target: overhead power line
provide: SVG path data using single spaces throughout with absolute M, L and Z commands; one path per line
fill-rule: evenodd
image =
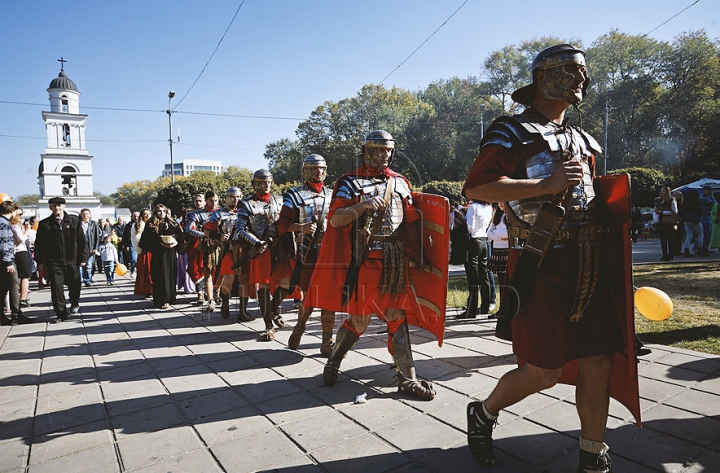
M 231 27 L 233 23 L 245 1 L 246 0 L 242 0 L 231 20 L 229 24 L 209 58 L 200 73 L 191 86 L 185 94 L 177 103 L 173 109 L 173 111 L 180 105 L 192 90 L 198 81 L 205 71 L 209 64 L 212 59 L 219 48 L 227 33 Z
M 673 19 L 681 14 L 693 6 L 697 4 L 700 0 L 695 0 L 693 3 L 688 6 L 659 25 L 647 33 L 642 36 L 645 37 L 655 31 L 669 22 Z
M 378 84 L 381 84 L 403 65 L 407 61 L 426 43 L 454 16 L 469 0 L 465 0 L 436 30 L 424 41 L 404 60 L 394 69 L 381 80 Z
M 266 116 L 233 114 L 226 114 L 206 112 L 182 111 L 174 111 L 173 113 L 207 116 L 212 116 L 238 118 L 260 119 L 277 120 L 291 120 L 298 121 L 305 120 L 305 118 L 295 117 Z M 82 106 L 81 109 L 85 109 L 115 111 L 160 113 L 167 114 L 166 110 L 141 109 L 108 107 L 102 107 Z M 0 103 L 19 105 L 40 106 L 47 107 L 47 104 L 39 103 L 4 101 L 0 100 Z

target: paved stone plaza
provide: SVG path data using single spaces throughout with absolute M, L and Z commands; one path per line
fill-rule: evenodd
M 374 323 L 342 364 L 340 381 L 331 389 L 323 385 L 319 316 L 312 317 L 298 352 L 286 348 L 291 329 L 279 330 L 275 342 L 258 342 L 261 319 L 245 324 L 203 313 L 190 303 L 195 297 L 183 294 L 168 312 L 152 309 L 152 302 L 132 295 L 132 279 L 119 278 L 117 286 L 106 286 L 96 274 L 97 287 L 83 289 L 80 314 L 63 323 L 47 324 L 51 314 L 49 290 L 33 291 L 28 314 L 40 318 L 37 324 L 0 328 L 0 472 L 245 472 L 260 471 L 307 472 L 452 472 L 481 471 L 467 449 L 465 409 L 470 400 L 483 399 L 501 375 L 515 366 L 510 344 L 493 337 L 494 324 L 486 319 L 458 323 L 449 315 L 442 348 L 423 330 L 411 331 L 418 375 L 433 380 L 439 396 L 429 403 L 399 397 L 382 324 Z M 607 435 L 616 472 L 682 471 L 687 472 L 720 472 L 720 357 L 660 346 L 650 346 L 654 351 L 639 362 L 644 429 L 634 425 L 627 410 L 613 400 Z M 496 430 L 497 472 L 574 472 L 577 462 L 578 423 L 572 387 L 561 384 L 503 411 Z M 288 303 L 284 317 L 293 326 L 297 315 Z M 354 404 L 356 396 L 367 393 L 366 404 Z

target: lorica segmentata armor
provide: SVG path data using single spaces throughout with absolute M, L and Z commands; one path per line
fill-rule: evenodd
M 548 147 L 527 160 L 523 164 L 525 176 L 512 176 L 518 178 L 541 179 L 547 178 L 564 162 L 571 159 L 579 161 L 583 168 L 583 182 L 573 188 L 569 207 L 561 229 L 566 229 L 576 226 L 580 223 L 592 221 L 593 216 L 590 210 L 590 203 L 595 197 L 590 166 L 591 156 L 601 154 L 601 148 L 594 138 L 579 128 L 570 126 L 562 126 L 549 122 L 545 124 L 525 117 L 530 114 L 526 111 L 523 115 L 517 115 L 513 117 L 501 117 L 495 121 L 486 134 L 481 147 L 494 144 L 508 148 L 519 145 L 531 145 L 542 139 Z M 526 199 L 509 201 L 511 211 L 521 220 L 532 225 L 542 204 L 548 202 L 559 203 L 562 196 L 552 195 L 543 195 Z

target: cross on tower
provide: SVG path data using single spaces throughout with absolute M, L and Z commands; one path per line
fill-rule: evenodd
M 62 57 L 56 61 L 61 62 L 61 71 L 64 70 L 64 62 L 69 62 L 63 59 L 65 58 Z

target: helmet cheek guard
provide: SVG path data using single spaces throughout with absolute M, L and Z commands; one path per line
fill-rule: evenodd
M 324 181 L 327 176 L 327 164 L 325 158 L 318 154 L 311 154 L 304 158 L 303 162 L 302 173 L 304 181 L 319 183 Z M 315 169 L 319 169 L 320 171 L 317 175 L 314 171 Z
M 395 152 L 395 141 L 391 134 L 383 130 L 376 130 L 371 132 L 366 137 L 362 149 L 362 156 L 366 165 L 376 169 L 383 169 L 390 166 L 394 158 Z M 386 166 L 384 157 L 380 157 L 378 151 L 379 149 L 391 150 L 389 159 Z
M 253 175 L 251 183 L 254 191 L 259 194 L 264 194 L 268 192 L 260 183 L 269 181 L 272 185 L 273 180 L 273 176 L 268 170 L 264 169 L 258 169 Z

